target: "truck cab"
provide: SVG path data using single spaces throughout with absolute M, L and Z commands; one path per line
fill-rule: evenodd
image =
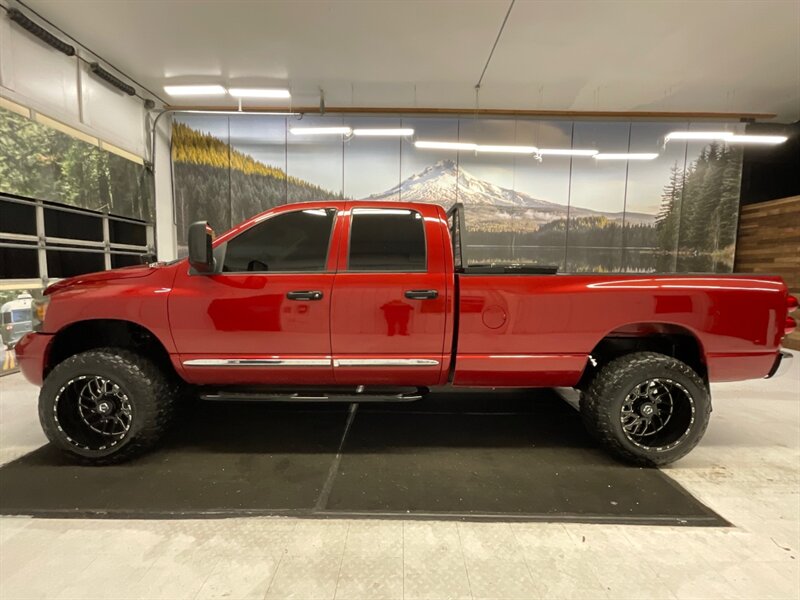
M 452 334 L 454 282 L 452 252 L 446 234 L 444 211 L 436 205 L 333 203 L 316 203 L 309 205 L 289 205 L 273 211 L 243 231 L 232 230 L 213 247 L 214 270 L 199 278 L 197 269 L 180 269 L 174 282 L 168 310 L 178 365 L 184 378 L 193 384 L 290 384 L 309 380 L 321 385 L 438 385 L 447 382 Z

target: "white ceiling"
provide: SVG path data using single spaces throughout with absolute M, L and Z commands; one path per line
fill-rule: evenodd
M 190 104 L 186 99 L 171 99 L 162 91 L 166 83 L 218 82 L 227 85 L 262 85 L 289 86 L 295 105 L 317 105 L 321 87 L 328 106 L 474 108 L 477 82 L 509 6 L 509 0 L 240 1 L 28 0 L 24 3 L 172 104 Z M 800 120 L 800 0 L 584 1 L 516 1 L 483 82 L 479 100 L 480 108 L 576 110 L 754 112 L 776 113 L 781 121 Z M 190 103 L 201 105 L 233 103 L 233 99 L 195 98 Z

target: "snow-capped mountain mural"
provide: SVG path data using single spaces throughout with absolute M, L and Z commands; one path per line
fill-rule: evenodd
M 185 254 L 185 232 L 189 223 L 206 218 L 220 232 L 258 212 L 289 202 L 360 199 L 430 202 L 449 207 L 456 201 L 465 204 L 466 231 L 462 241 L 467 263 L 505 262 L 556 265 L 565 272 L 731 272 L 734 255 L 742 158 L 741 149 L 720 144 L 663 142 L 663 137 L 677 125 L 671 123 L 574 121 L 542 124 L 521 118 L 517 122 L 474 119 L 394 119 L 361 115 L 314 118 L 313 124 L 413 127 L 420 139 L 451 139 L 454 134 L 469 136 L 476 132 L 497 144 L 518 142 L 517 133 L 534 143 L 547 133 L 555 144 L 615 149 L 635 142 L 637 148 L 658 148 L 658 159 L 627 164 L 622 161 L 601 164 L 589 158 L 546 157 L 540 164 L 500 157 L 464 155 L 459 163 L 456 152 L 417 150 L 412 141 L 365 137 L 312 139 L 290 134 L 291 119 L 267 115 L 206 115 L 177 114 L 172 133 L 173 178 L 179 252 Z
M 653 224 L 656 217 L 645 213 L 627 212 L 604 212 L 573 206 L 568 206 L 533 197 L 523 192 L 509 189 L 475 177 L 454 161 L 448 159 L 439 161 L 412 175 L 396 186 L 381 193 L 370 195 L 368 199 L 377 200 L 436 203 L 449 206 L 456 202 L 462 202 L 466 208 L 465 214 L 472 220 L 506 220 L 513 217 L 529 220 L 532 229 L 560 219 L 602 216 L 613 222 L 625 222 L 631 224 Z

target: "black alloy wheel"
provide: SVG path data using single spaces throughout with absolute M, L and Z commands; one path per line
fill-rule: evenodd
M 693 398 L 686 388 L 673 380 L 657 378 L 653 378 L 636 385 L 626 397 L 622 404 L 620 418 L 623 430 L 628 440 L 644 448 L 668 449 L 679 443 L 683 437 L 689 434 L 694 423 L 695 407 Z
M 628 354 L 609 361 L 598 370 L 587 389 L 582 392 L 580 405 L 582 418 L 588 432 L 611 454 L 630 463 L 645 466 L 659 466 L 669 464 L 683 457 L 697 445 L 704 435 L 710 418 L 711 400 L 707 384 L 695 370 L 685 363 L 668 355 L 647 351 Z
M 172 419 L 181 396 L 181 383 L 175 375 L 145 356 L 122 348 L 102 348 L 73 355 L 54 367 L 46 377 L 39 396 L 39 416 L 42 427 L 49 440 L 72 459 L 88 464 L 101 465 L 118 463 L 140 455 L 154 446 L 164 435 Z
M 53 406 L 54 420 L 69 442 L 86 450 L 104 450 L 121 442 L 130 431 L 133 419 L 133 410 L 130 400 L 117 383 L 108 378 L 95 375 L 81 375 L 66 382 L 57 393 Z

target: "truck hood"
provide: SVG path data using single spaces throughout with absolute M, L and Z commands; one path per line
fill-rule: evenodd
M 162 267 L 155 263 L 151 265 L 138 265 L 105 271 L 86 274 L 68 278 L 59 281 L 47 287 L 43 294 L 50 295 L 71 288 L 78 286 L 88 286 L 114 280 L 129 279 L 145 277 Z

